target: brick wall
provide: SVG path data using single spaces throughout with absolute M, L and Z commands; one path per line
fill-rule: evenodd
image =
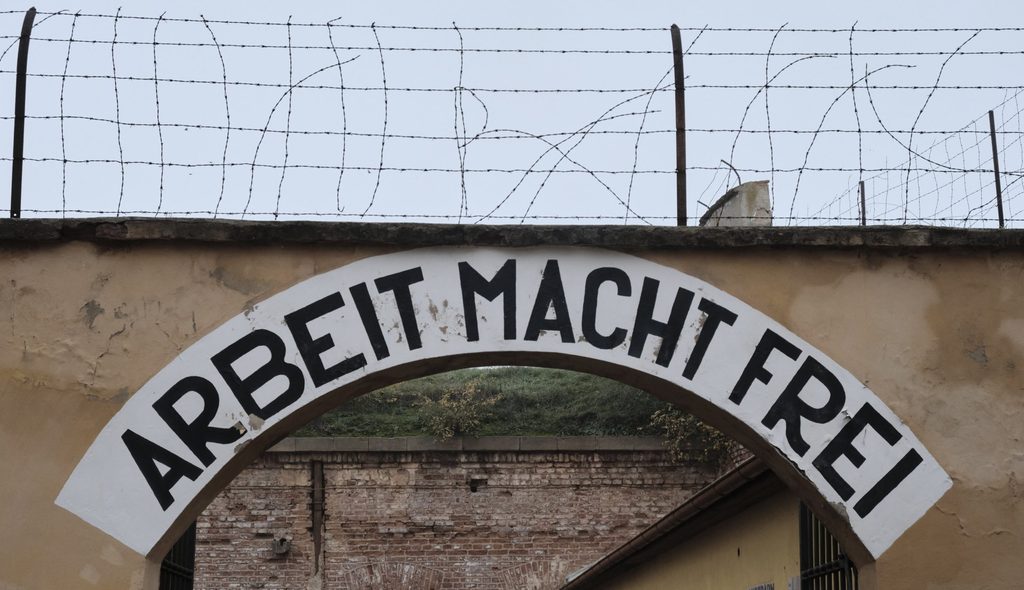
M 426 589 L 557 589 L 566 575 L 590 563 L 643 530 L 713 478 L 715 473 L 697 466 L 673 464 L 656 439 L 598 437 L 548 438 L 492 437 L 439 443 L 426 439 L 288 439 L 242 473 L 204 512 L 197 524 L 196 589 L 248 588 L 291 589 L 421 588 Z M 313 461 L 322 463 L 324 486 L 324 518 L 320 556 L 316 552 L 313 530 Z M 275 552 L 274 541 L 284 539 L 291 543 L 286 553 Z

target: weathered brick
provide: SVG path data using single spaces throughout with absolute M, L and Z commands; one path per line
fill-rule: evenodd
M 361 444 L 297 444 L 278 448 L 242 472 L 201 515 L 197 532 L 196 589 L 261 587 L 267 589 L 306 588 L 316 575 L 324 590 L 375 588 L 494 589 L 557 588 L 566 575 L 599 558 L 668 512 L 715 475 L 710 470 L 672 463 L 666 453 L 649 445 L 610 444 L 591 437 L 578 441 L 559 439 L 558 444 L 532 444 L 524 437 L 517 452 L 495 444 L 454 443 L 441 446 L 396 439 L 385 448 L 376 441 L 373 451 L 355 451 Z M 312 533 L 311 464 L 311 460 L 323 461 L 326 495 L 321 565 L 316 565 Z M 286 537 L 292 544 L 286 555 L 274 555 L 272 541 Z M 305 448 L 314 450 L 279 452 L 280 448 Z

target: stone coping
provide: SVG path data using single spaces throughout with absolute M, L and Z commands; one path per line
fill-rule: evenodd
M 414 247 L 460 245 L 495 246 L 583 245 L 631 250 L 653 250 L 673 248 L 708 249 L 750 248 L 903 249 L 939 248 L 956 249 L 1024 249 L 1024 229 L 965 229 L 918 226 L 762 227 L 639 227 L 583 225 L 474 225 L 399 223 L 369 223 L 294 221 L 250 221 L 198 219 L 105 218 L 33 219 L 0 219 L 0 242 L 46 242 L 75 240 L 101 242 L 183 241 L 189 242 L 302 244 L 321 243 L 347 245 Z
M 428 436 L 409 437 L 288 437 L 269 449 L 270 453 L 345 452 L 468 452 L 482 451 L 489 452 L 573 451 L 591 452 L 596 451 L 664 451 L 663 439 L 658 437 L 604 436 L 505 436 L 455 437 L 444 442 Z

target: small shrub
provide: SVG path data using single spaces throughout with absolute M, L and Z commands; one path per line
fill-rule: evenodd
M 493 408 L 502 396 L 485 390 L 481 387 L 479 379 L 474 379 L 460 386 L 447 386 L 436 399 L 425 395 L 421 396 L 418 404 L 422 410 L 422 416 L 431 434 L 439 440 L 449 440 L 455 436 L 478 435 L 485 421 L 493 414 Z
M 730 457 L 736 446 L 734 441 L 719 431 L 705 424 L 695 417 L 671 405 L 668 405 L 656 411 L 651 417 L 651 425 L 660 430 L 665 438 L 664 442 L 673 460 L 681 462 L 698 461 L 717 468 L 721 467 L 726 459 Z

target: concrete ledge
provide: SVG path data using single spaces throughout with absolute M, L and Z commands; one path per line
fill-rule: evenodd
M 518 225 L 514 226 L 393 223 L 347 223 L 304 221 L 248 221 L 196 219 L 89 218 L 82 219 L 0 219 L 0 242 L 24 243 L 80 240 L 100 242 L 176 241 L 239 243 L 326 243 L 344 245 L 415 247 L 457 245 L 494 246 L 584 245 L 631 250 L 653 250 L 675 248 L 704 249 L 753 248 L 904 249 L 933 248 L 973 249 L 1024 249 L 1024 229 L 964 229 L 920 226 L 816 227 L 684 227 L 562 226 Z
M 447 441 L 439 441 L 430 437 L 296 437 L 286 438 L 271 448 L 267 452 L 282 453 L 337 452 L 443 452 L 578 451 L 664 451 L 662 439 L 655 437 L 606 436 L 557 437 L 486 436 L 482 437 L 456 437 Z
M 661 437 L 604 436 L 597 436 L 595 439 L 596 450 L 634 450 L 638 451 L 663 450 L 666 448 Z
M 557 447 L 559 451 L 579 451 L 594 450 L 598 449 L 597 436 L 581 436 L 579 437 L 557 437 L 556 441 Z
M 444 441 L 438 440 L 431 437 L 410 437 L 406 439 L 408 441 L 407 450 L 411 452 L 414 451 L 463 451 L 462 438 L 455 438 Z
M 358 451 L 368 451 L 368 439 L 362 438 L 340 438 L 323 437 L 311 438 L 296 437 L 286 439 L 273 448 L 282 447 L 282 451 L 295 452 L 330 451 L 335 452 Z
M 520 451 L 558 451 L 557 437 L 521 437 L 520 442 Z
M 395 452 L 403 452 L 408 450 L 409 443 L 408 438 L 398 437 L 396 438 L 366 438 L 367 444 L 367 450 Z
M 468 437 L 462 438 L 462 449 L 468 451 L 502 451 L 515 450 L 517 451 L 521 449 L 520 441 L 521 437 L 513 436 L 490 436 L 486 437 Z

